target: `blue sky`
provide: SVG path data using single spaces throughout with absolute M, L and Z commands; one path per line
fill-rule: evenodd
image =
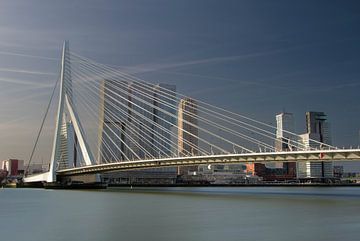
M 332 127 L 333 144 L 341 146 L 359 146 L 360 114 L 359 96 L 360 84 L 360 3 L 356 1 L 299 1 L 187 0 L 170 1 L 166 0 L 99 0 L 57 1 L 35 0 L 1 0 L 0 8 L 0 159 L 19 158 L 27 160 L 52 88 L 59 71 L 60 53 L 63 41 L 68 38 L 72 51 L 102 63 L 122 67 L 129 72 L 151 82 L 176 84 L 178 91 L 196 98 L 269 123 L 275 123 L 275 114 L 284 110 L 295 114 L 297 132 L 305 132 L 305 111 L 323 111 L 327 113 Z M 48 127 L 48 137 L 52 134 Z

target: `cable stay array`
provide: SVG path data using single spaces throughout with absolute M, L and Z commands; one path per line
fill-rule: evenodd
M 336 149 L 336 147 L 309 139 L 307 144 L 295 133 L 283 129 L 283 138 L 276 138 L 276 127 L 249 117 L 207 103 L 189 96 L 179 93 L 174 85 L 159 83 L 152 83 L 109 66 L 104 65 L 70 51 L 64 47 L 60 80 L 56 82 L 53 90 L 29 159 L 29 166 L 34 159 L 39 159 L 35 152 L 40 144 L 42 132 L 46 125 L 54 105 L 58 105 L 55 134 L 50 162 L 47 168 L 51 173 L 49 181 L 54 181 L 55 170 L 99 164 L 113 163 L 129 161 L 201 156 L 206 157 L 214 155 L 239 154 L 273 153 L 286 150 L 287 152 L 296 151 L 309 151 L 319 149 Z M 58 104 L 54 103 L 57 88 L 61 90 Z
M 64 82 L 65 88 L 69 91 L 67 100 L 77 114 L 80 123 L 81 131 L 88 144 L 97 164 L 139 160 L 193 156 L 206 156 L 218 154 L 269 152 L 276 152 L 275 143 L 277 142 L 288 147 L 289 151 L 314 150 L 317 144 L 318 148 L 335 149 L 335 147 L 313 140 L 309 140 L 313 145 L 303 143 L 297 134 L 284 130 L 288 138 L 276 138 L 276 127 L 260 121 L 227 110 L 179 93 L 175 86 L 161 83 L 154 84 L 111 67 L 97 63 L 87 58 L 72 52 L 70 52 L 66 63 L 70 66 L 65 73 L 70 81 Z M 63 168 L 84 165 L 84 160 L 76 135 L 66 132 L 66 138 L 72 138 L 73 152 L 76 162 L 67 165 L 59 161 L 59 168 Z M 63 129 L 72 124 L 69 118 L 64 117 Z

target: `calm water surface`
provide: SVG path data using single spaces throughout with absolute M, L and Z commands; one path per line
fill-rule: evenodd
M 327 188 L 243 187 L 241 188 L 133 188 L 117 188 L 99 191 L 44 190 L 40 189 L 0 189 L 0 241 L 49 241 L 56 240 L 93 241 L 122 240 L 126 241 L 149 240 L 163 241 L 176 240 L 217 241 L 226 240 L 314 240 L 319 241 L 360 240 L 360 188 L 354 187 Z

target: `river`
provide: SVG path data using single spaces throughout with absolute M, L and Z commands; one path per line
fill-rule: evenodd
M 236 240 L 300 240 L 304 241 L 309 240 L 319 241 L 360 240 L 360 187 L 219 187 L 194 187 L 188 188 L 110 188 L 106 190 L 92 191 L 25 189 L 0 189 L 0 221 L 1 241 L 55 241 L 59 240 L 76 241 L 107 241 L 120 240 L 127 241 L 150 240 L 160 241 L 181 240 L 207 241 Z

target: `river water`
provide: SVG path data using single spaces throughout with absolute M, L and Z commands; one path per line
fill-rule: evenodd
M 360 187 L 239 187 L 217 188 L 198 187 L 194 188 L 114 188 L 98 191 L 53 190 L 33 189 L 0 189 L 0 241 L 54 241 L 58 240 L 77 241 L 106 241 L 121 240 L 126 241 L 149 240 L 163 241 L 178 240 L 210 241 L 233 240 L 314 240 L 319 241 L 360 240 Z

